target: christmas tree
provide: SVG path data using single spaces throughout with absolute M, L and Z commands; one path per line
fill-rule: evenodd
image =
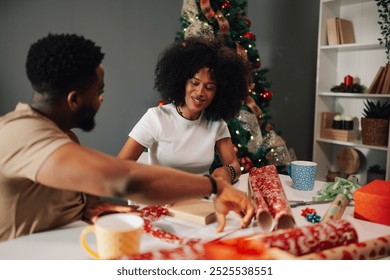
M 275 133 L 270 122 L 269 108 L 273 93 L 269 90 L 271 83 L 266 77 L 267 69 L 261 68 L 260 56 L 255 47 L 255 35 L 250 31 L 251 21 L 246 15 L 247 0 L 184 0 L 180 19 L 182 30 L 177 33 L 176 40 L 192 36 L 214 37 L 223 36 L 228 46 L 235 49 L 238 53 L 250 61 L 253 66 L 253 85 L 249 92 L 247 99 L 236 118 L 227 121 L 228 126 L 237 155 L 242 167 L 242 173 L 248 172 L 253 167 L 258 167 L 270 164 L 274 164 L 282 170 L 291 160 L 283 139 Z M 210 171 L 221 165 L 217 153 Z

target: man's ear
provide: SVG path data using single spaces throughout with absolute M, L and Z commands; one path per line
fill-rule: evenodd
M 75 111 L 79 109 L 81 105 L 81 99 L 77 91 L 72 91 L 68 93 L 67 97 L 67 101 L 69 108 L 73 111 Z

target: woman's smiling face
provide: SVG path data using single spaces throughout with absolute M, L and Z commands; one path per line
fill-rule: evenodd
M 202 68 L 191 78 L 187 80 L 185 88 L 185 103 L 182 110 L 188 119 L 198 118 L 201 112 L 209 106 L 214 98 L 217 90 L 217 86 L 215 81 L 212 77 L 211 69 L 207 68 Z

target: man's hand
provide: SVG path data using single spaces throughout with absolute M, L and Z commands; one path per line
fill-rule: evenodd
M 247 194 L 241 191 L 236 189 L 225 181 L 217 178 L 218 184 L 224 184 L 222 191 L 215 197 L 214 202 L 214 206 L 216 211 L 216 215 L 219 226 L 218 227 L 217 232 L 222 232 L 226 224 L 226 216 L 231 210 L 238 214 L 242 218 L 241 223 L 241 228 L 244 228 L 248 226 L 254 216 L 255 210 L 253 205 Z
M 94 223 L 99 216 L 101 216 L 114 213 L 139 213 L 138 208 L 140 207 L 138 206 L 130 205 L 132 206 L 125 205 L 121 205 L 106 201 L 100 201 L 96 198 L 92 198 L 89 196 L 87 200 L 87 203 L 84 212 L 83 216 L 84 220 L 85 220 L 90 223 Z

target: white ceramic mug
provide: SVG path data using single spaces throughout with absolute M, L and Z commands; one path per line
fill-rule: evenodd
M 111 214 L 100 217 L 96 220 L 95 224 L 84 228 L 80 236 L 80 241 L 82 246 L 88 254 L 89 253 L 94 259 L 114 259 L 122 256 L 139 252 L 141 235 L 142 234 L 144 222 L 142 218 L 133 214 L 119 213 Z M 86 234 L 94 232 L 96 238 L 97 248 L 97 252 L 92 249 L 88 244 L 86 240 Z
M 317 163 L 309 161 L 292 161 L 290 165 L 289 166 L 289 174 L 292 179 L 292 187 L 295 189 L 304 191 L 308 191 L 313 190 L 315 181 L 315 179 L 317 172 Z

